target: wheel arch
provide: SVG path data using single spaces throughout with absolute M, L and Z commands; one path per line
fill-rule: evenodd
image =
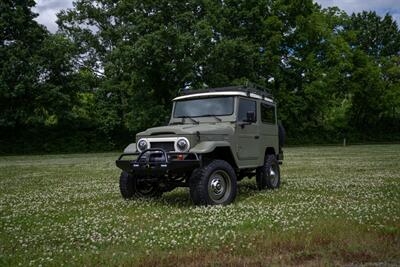
M 195 153 L 196 153 L 203 156 L 201 157 L 207 157 L 216 158 L 227 161 L 234 168 L 238 168 L 239 164 L 238 165 L 238 160 L 232 150 L 231 145 L 228 141 L 203 141 L 198 144 L 189 151 Z
M 277 154 L 274 147 L 267 147 L 265 151 L 265 156 L 268 155 L 277 155 Z
M 217 146 L 213 151 L 203 154 L 202 155 L 203 158 L 207 159 L 218 159 L 223 160 L 229 163 L 232 167 L 232 168 L 237 169 L 238 167 L 238 165 L 235 158 L 234 157 L 231 148 L 228 146 Z

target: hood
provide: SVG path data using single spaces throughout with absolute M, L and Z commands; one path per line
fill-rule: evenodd
M 217 135 L 226 135 L 233 134 L 234 131 L 232 123 L 221 123 L 217 124 L 205 123 L 201 123 L 199 124 L 193 124 L 173 125 L 158 127 L 150 128 L 142 132 L 138 133 L 139 136 L 146 136 L 169 135 L 192 135 L 197 134 L 198 131 L 200 134 Z

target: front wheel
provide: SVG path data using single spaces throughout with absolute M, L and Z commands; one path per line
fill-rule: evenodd
M 139 198 L 148 198 L 157 197 L 161 196 L 162 192 L 159 187 L 155 184 L 148 183 L 144 182 L 139 183 L 137 177 L 134 176 L 124 171 L 121 173 L 119 182 L 120 190 L 121 194 L 124 199 Z
M 258 189 L 261 190 L 265 188 L 266 187 L 270 189 L 274 189 L 279 188 L 280 184 L 280 172 L 279 163 L 275 155 L 267 155 L 266 158 L 264 165 L 257 169 L 256 174 L 256 180 Z
M 235 172 L 228 162 L 221 160 L 213 160 L 211 163 L 201 168 L 194 170 L 189 181 L 190 191 L 190 195 L 194 204 L 197 205 L 227 205 L 235 200 L 237 189 L 237 180 Z

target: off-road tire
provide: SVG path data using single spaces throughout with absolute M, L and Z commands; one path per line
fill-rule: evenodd
M 233 202 L 236 196 L 237 190 L 237 178 L 234 170 L 230 164 L 222 160 L 214 160 L 205 166 L 194 170 L 189 180 L 190 195 L 192 200 L 195 205 L 227 205 Z M 226 189 L 219 194 L 217 194 L 218 185 L 225 184 L 221 187 Z M 216 199 L 221 195 L 220 199 Z
M 257 186 L 259 190 L 262 190 L 266 188 L 271 189 L 275 189 L 279 188 L 280 184 L 280 172 L 279 163 L 275 155 L 266 155 L 266 157 L 264 165 L 258 168 L 256 172 L 256 178 Z M 276 174 L 274 175 L 271 174 Z
M 135 177 L 124 171 L 123 171 L 120 176 L 119 185 L 121 194 L 124 199 L 141 198 L 155 198 L 161 196 L 163 192 L 156 186 L 155 185 L 151 187 L 146 191 L 145 189 L 144 191 L 143 185 L 137 184 L 137 182 L 136 177 Z
M 134 184 L 133 177 L 128 174 L 128 173 L 124 171 L 124 172 L 121 173 L 119 181 L 119 185 L 121 194 L 124 199 L 129 199 L 133 197 L 134 195 Z

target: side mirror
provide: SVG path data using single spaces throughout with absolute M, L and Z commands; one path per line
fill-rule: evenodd
M 248 111 L 246 115 L 246 122 L 247 122 L 251 123 L 256 122 L 256 118 L 255 113 L 254 111 Z

